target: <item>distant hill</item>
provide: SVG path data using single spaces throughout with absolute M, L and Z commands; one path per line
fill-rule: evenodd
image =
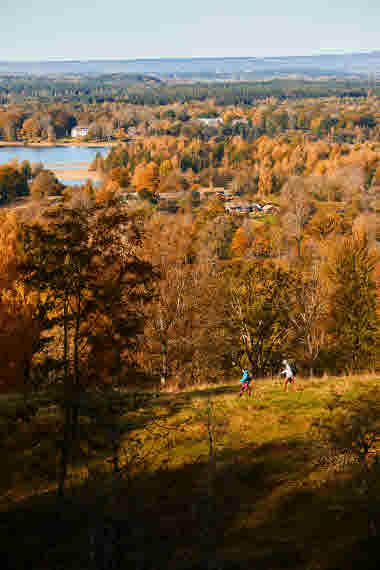
M 227 58 L 149 59 L 127 60 L 94 60 L 72 61 L 57 60 L 29 62 L 25 61 L 14 62 L 6 61 L 0 61 L 0 73 L 25 73 L 42 75 L 61 74 L 96 74 L 113 73 L 152 74 L 164 76 L 192 77 L 249 78 L 258 78 L 289 75 L 312 77 L 323 76 L 347 76 L 373 74 L 380 74 L 380 51 L 370 53 L 336 54 L 309 56 L 274 57 L 260 58 L 241 57 Z

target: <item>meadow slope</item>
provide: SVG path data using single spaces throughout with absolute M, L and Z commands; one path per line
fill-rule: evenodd
M 359 400 L 373 386 L 380 387 L 380 377 L 362 377 L 301 380 L 298 389 L 282 393 L 280 380 L 257 381 L 252 398 L 238 398 L 238 384 L 209 385 L 182 392 L 162 392 L 151 404 L 125 416 L 123 420 L 128 426 L 121 450 L 121 474 L 116 481 L 111 475 L 109 457 L 95 455 L 73 468 L 70 492 L 64 504 L 57 504 L 53 481 L 35 484 L 22 477 L 3 493 L 0 523 L 10 540 L 7 545 L 14 569 L 28 563 L 28 568 L 94 568 L 88 540 L 88 530 L 94 520 L 107 520 L 120 529 L 119 543 L 120 569 L 142 557 L 142 568 L 249 568 L 275 570 L 282 568 L 305 569 L 371 568 L 373 558 L 368 541 L 366 507 L 353 491 L 354 479 L 353 466 L 341 468 L 338 463 L 329 461 L 327 451 L 312 428 L 313 421 L 320 417 L 333 396 L 339 395 L 348 401 Z M 29 461 L 33 451 L 24 450 L 25 465 Z M 20 552 L 16 546 L 21 539 L 25 546 Z M 210 458 L 210 440 L 213 452 Z

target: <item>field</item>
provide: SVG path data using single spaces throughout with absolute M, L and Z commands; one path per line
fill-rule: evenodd
M 282 393 L 280 380 L 257 381 L 252 398 L 239 398 L 237 383 L 203 387 L 183 392 L 162 392 L 145 405 L 123 416 L 124 433 L 120 456 L 121 471 L 116 482 L 111 473 L 110 455 L 100 451 L 77 462 L 72 471 L 70 489 L 64 503 L 57 502 L 52 471 L 47 470 L 44 477 L 33 480 L 27 472 L 38 462 L 48 461 L 47 449 L 52 448 L 51 438 L 40 444 L 40 450 L 9 445 L 8 456 L 4 459 L 1 525 L 9 540 L 6 546 L 13 568 L 94 568 L 88 531 L 97 520 L 122 528 L 118 544 L 124 565 L 132 561 L 140 568 L 248 568 L 276 570 L 281 568 L 308 569 L 366 568 L 367 544 L 367 514 L 353 488 L 354 477 L 350 469 L 341 470 L 325 458 L 326 451 L 310 426 L 322 415 L 333 395 L 339 395 L 348 401 L 359 401 L 372 386 L 380 387 L 380 377 L 344 377 L 300 380 L 298 388 Z M 54 408 L 48 405 L 41 411 L 40 424 L 47 426 L 54 416 Z M 3 413 L 13 405 L 11 399 L 5 397 L 1 403 Z M 10 481 L 5 472 L 18 466 L 19 474 Z M 135 559 L 143 556 L 145 566 L 138 566 Z M 21 540 L 24 546 L 18 549 Z

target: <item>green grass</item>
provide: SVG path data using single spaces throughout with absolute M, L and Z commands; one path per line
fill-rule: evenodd
M 254 215 L 256 216 L 251 216 L 251 219 L 255 221 L 263 223 L 267 223 L 272 224 L 276 222 L 277 218 L 277 216 L 273 214 L 268 214 L 260 216 Z
M 66 515 L 74 541 L 69 547 L 65 537 L 59 539 L 50 567 L 86 568 L 86 561 L 71 556 L 76 547 L 83 553 L 83 531 L 76 512 L 86 500 L 94 509 L 99 504 L 113 517 L 127 516 L 138 497 L 140 525 L 144 526 L 150 553 L 156 552 L 156 568 L 202 567 L 199 562 L 192 566 L 181 566 L 183 561 L 201 560 L 204 555 L 204 536 L 216 534 L 215 557 L 224 564 L 223 568 L 242 568 L 269 569 L 292 568 L 305 570 L 351 568 L 347 555 L 365 534 L 366 514 L 352 502 L 349 474 L 341 477 L 316 463 L 319 451 L 310 428 L 313 420 L 319 417 L 333 394 L 342 394 L 346 399 L 359 398 L 372 385 L 380 386 L 380 377 L 299 380 L 299 389 L 282 393 L 279 380 L 263 380 L 255 383 L 252 398 L 238 398 L 239 383 L 203 386 L 177 393 L 163 392 L 150 407 L 137 412 L 122 447 L 121 458 L 125 476 L 115 503 L 104 508 L 105 496 L 109 489 L 104 451 L 78 464 L 72 473 L 73 478 Z M 38 542 L 33 533 L 39 532 L 39 524 L 29 524 L 34 517 L 45 521 L 55 516 L 54 479 L 48 475 L 44 485 L 24 469 L 14 486 L 4 490 L 3 505 L 7 511 L 9 531 L 18 520 L 21 529 L 13 531 L 16 538 L 21 532 L 28 535 L 32 559 L 38 557 Z M 216 515 L 211 527 L 204 510 L 204 502 L 210 491 L 208 473 L 208 420 L 210 416 L 216 459 L 216 470 L 212 498 Z M 33 449 L 23 449 L 22 456 L 27 465 L 32 465 Z M 92 474 L 89 481 L 84 481 L 89 468 L 104 471 L 100 478 Z M 15 466 L 21 467 L 19 448 L 12 451 Z M 169 546 L 170 556 L 163 551 L 162 540 Z M 12 495 L 13 503 L 5 501 L 5 494 Z M 56 564 L 54 556 L 63 560 L 62 565 Z M 20 512 L 24 513 L 24 523 L 20 522 Z M 126 413 L 124 422 L 132 422 Z M 205 523 L 209 531 L 201 530 Z

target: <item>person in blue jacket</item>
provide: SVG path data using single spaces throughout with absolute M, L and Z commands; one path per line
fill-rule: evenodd
M 243 371 L 243 375 L 240 381 L 242 385 L 239 397 L 241 397 L 245 391 L 246 391 L 249 397 L 251 396 L 251 392 L 250 383 L 252 378 L 247 367 Z

